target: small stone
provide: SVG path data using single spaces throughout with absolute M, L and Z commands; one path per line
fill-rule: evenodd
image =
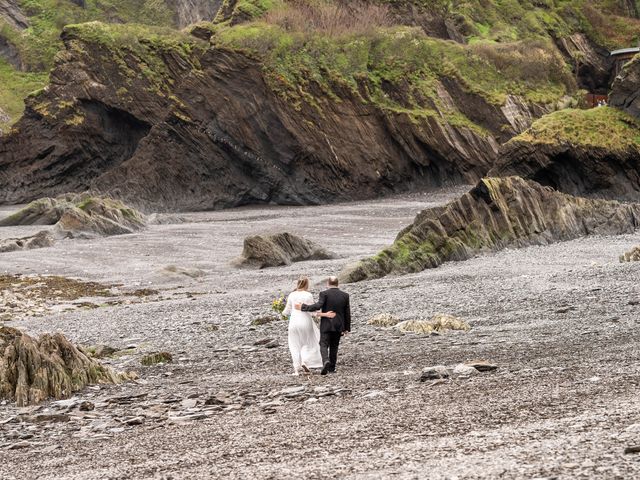
M 447 368 L 442 365 L 435 366 L 424 368 L 421 374 L 420 381 L 424 382 L 430 380 L 449 378 L 450 374 Z
M 498 366 L 483 360 L 476 360 L 474 361 L 465 362 L 465 365 L 472 367 L 481 372 L 487 372 L 497 370 Z
M 11 450 L 26 449 L 31 447 L 34 445 L 30 442 L 26 441 L 22 441 L 12 444 L 7 447 L 7 450 Z
M 372 399 L 386 396 L 387 394 L 383 391 L 377 390 L 373 390 L 362 396 L 363 399 Z
M 168 352 L 154 352 L 144 356 L 141 360 L 141 364 L 145 366 L 149 366 L 162 363 L 168 363 L 172 362 L 173 358 L 172 354 Z
M 470 366 L 462 363 L 455 366 L 452 373 L 457 376 L 463 377 L 467 377 L 478 374 L 480 370 L 478 370 L 472 366 Z
M 80 411 L 92 411 L 95 409 L 95 405 L 93 402 L 89 401 L 82 401 L 79 405 L 78 407 Z
M 136 416 L 136 417 L 129 418 L 124 420 L 124 424 L 131 426 L 140 425 L 144 423 L 144 417 L 140 416 Z
M 182 399 L 181 406 L 182 408 L 187 409 L 193 408 L 197 406 L 198 404 L 198 400 L 196 399 L 192 399 L 188 398 L 183 400 Z

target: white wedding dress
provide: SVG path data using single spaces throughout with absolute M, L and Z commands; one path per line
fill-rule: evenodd
M 289 316 L 288 339 L 291 354 L 295 373 L 298 373 L 302 364 L 310 368 L 322 368 L 322 361 L 319 346 L 320 334 L 319 329 L 313 320 L 311 313 L 300 311 L 293 308 L 295 303 L 315 304 L 312 293 L 304 291 L 294 291 L 288 296 L 286 305 L 283 314 Z

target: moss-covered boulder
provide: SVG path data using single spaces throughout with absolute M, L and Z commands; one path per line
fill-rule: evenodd
M 258 235 L 245 238 L 243 251 L 241 257 L 235 261 L 237 265 L 261 268 L 289 265 L 293 262 L 309 260 L 319 260 L 335 258 L 335 254 L 315 243 L 304 238 L 286 232 L 272 235 Z
M 32 202 L 22 209 L 0 221 L 0 226 L 35 225 L 55 225 L 54 234 L 59 237 L 72 237 L 98 235 L 105 236 L 133 233 L 146 225 L 145 218 L 141 213 L 119 201 L 104 197 L 94 196 L 87 194 L 68 194 L 54 198 L 44 198 Z M 35 242 L 36 236 L 18 240 Z
M 89 357 L 59 333 L 53 335 L 45 334 L 38 339 L 33 338 L 17 329 L 6 327 L 0 327 L 0 399 L 15 401 L 18 406 L 23 406 L 37 404 L 49 398 L 59 399 L 66 398 L 90 384 L 118 383 L 119 379 L 115 373 Z
M 0 253 L 10 252 L 22 250 L 27 250 L 47 247 L 52 246 L 55 242 L 55 236 L 50 232 L 46 231 L 42 231 L 32 236 L 17 238 L 0 239 Z
M 592 234 L 611 235 L 634 232 L 640 224 L 640 204 L 625 204 L 614 201 L 589 199 L 571 196 L 517 177 L 484 178 L 470 191 L 458 199 L 444 206 L 427 209 L 418 214 L 413 223 L 400 232 L 393 244 L 376 255 L 347 268 L 341 274 L 342 281 L 351 282 L 380 277 L 393 273 L 398 274 L 413 272 L 436 267 L 447 261 L 465 260 L 482 252 L 532 245 L 542 245 Z

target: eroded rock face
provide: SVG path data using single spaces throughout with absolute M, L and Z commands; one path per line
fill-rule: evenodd
M 109 194 L 143 210 L 166 211 L 215 209 L 255 203 L 314 204 L 375 197 L 387 193 L 439 186 L 443 184 L 475 182 L 488 171 L 498 155 L 499 144 L 525 127 L 532 117 L 545 113 L 538 107 L 527 107 L 512 96 L 504 109 L 471 92 L 455 78 L 442 78 L 436 86 L 444 106 L 483 126 L 484 130 L 446 122 L 446 113 L 417 119 L 405 113 L 384 110 L 346 88 L 335 87 L 339 99 L 331 100 L 320 89 L 312 95 L 324 99 L 319 107 L 304 102 L 296 106 L 280 97 L 268 84 L 262 63 L 240 52 L 209 46 L 194 37 L 185 49 L 150 47 L 144 54 L 126 53 L 120 62 L 96 62 L 92 60 L 115 56 L 108 46 L 90 42 L 68 26 L 63 35 L 66 48 L 52 74 L 52 83 L 44 93 L 28 99 L 25 115 L 16 126 L 16 131 L 0 140 L 0 202 L 19 203 L 64 192 L 91 190 Z M 156 67 L 157 78 L 144 72 L 147 64 Z
M 250 266 L 260 268 L 274 267 L 288 265 L 294 262 L 309 260 L 318 260 L 335 258 L 335 255 L 317 244 L 301 237 L 287 233 L 280 233 L 280 234 L 261 236 L 252 236 L 245 239 L 242 255 L 235 263 L 240 266 Z
M 0 18 L 7 22 L 15 28 L 21 30 L 26 29 L 29 25 L 28 20 L 20 8 L 17 0 L 0 0 Z
M 18 406 L 23 406 L 37 404 L 49 398 L 68 398 L 72 393 L 81 389 L 90 384 L 118 383 L 118 378 L 116 374 L 96 361 L 89 358 L 59 333 L 53 335 L 45 334 L 37 340 L 16 329 L 8 327 L 0 327 L 0 398 L 16 402 Z
M 583 33 L 576 33 L 558 40 L 558 46 L 574 69 L 578 68 L 578 81 L 581 87 L 593 93 L 598 92 L 607 93 L 613 75 L 612 61 L 608 51 L 604 48 L 595 44 Z
M 587 196 L 640 202 L 640 149 L 618 150 L 614 151 L 606 148 L 598 147 L 578 146 L 565 143 L 533 143 L 526 141 L 513 140 L 502 147 L 503 157 L 488 174 L 492 176 L 520 176 L 572 195 Z
M 177 27 L 181 29 L 187 26 L 203 20 L 213 20 L 217 12 L 222 4 L 222 0 L 171 0 L 172 10 L 175 11 L 175 23 Z
M 425 210 L 418 214 L 413 224 L 401 231 L 393 245 L 376 255 L 344 270 L 341 275 L 343 281 L 352 282 L 385 276 L 391 273 L 399 274 L 418 271 L 439 266 L 443 262 L 464 260 L 483 251 L 494 251 L 509 247 L 521 247 L 531 245 L 542 245 L 593 234 L 610 235 L 634 232 L 640 225 L 640 205 L 574 197 L 517 177 L 485 178 L 459 199 L 444 206 Z
M 625 67 L 616 79 L 612 88 L 612 92 L 610 96 L 610 105 L 616 107 L 623 109 L 633 116 L 640 118 L 640 54 L 629 63 Z

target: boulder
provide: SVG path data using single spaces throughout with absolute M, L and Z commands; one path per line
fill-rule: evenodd
M 42 335 L 39 339 L 35 339 L 17 329 L 8 327 L 0 327 L 0 399 L 15 401 L 18 406 L 24 406 L 37 404 L 49 398 L 61 399 L 66 398 L 90 384 L 118 383 L 119 378 L 115 373 L 89 357 L 59 333 Z
M 98 236 L 108 236 L 132 233 L 146 226 L 145 218 L 141 213 L 116 200 L 84 194 L 68 194 L 55 198 L 44 198 L 32 202 L 25 207 L 0 221 L 0 226 L 47 225 L 55 225 L 51 232 L 43 231 L 31 237 L 6 240 L 0 243 L 0 252 L 13 250 L 51 246 L 58 238 L 78 238 Z
M 399 233 L 394 244 L 372 257 L 346 268 L 341 274 L 342 282 L 353 282 L 374 278 L 379 278 L 392 273 L 401 274 L 437 267 L 447 261 L 461 261 L 483 252 L 534 245 L 543 245 L 593 234 L 610 235 L 633 233 L 640 224 L 640 205 L 575 197 L 518 177 L 484 178 L 471 190 L 458 199 L 446 205 L 425 210 L 418 214 L 414 222 Z
M 274 267 L 288 265 L 294 262 L 309 260 L 320 260 L 337 258 L 334 254 L 321 246 L 304 238 L 288 233 L 280 233 L 272 235 L 258 235 L 245 238 L 243 251 L 241 256 L 235 263 L 240 266 L 248 266 L 260 268 Z
M 620 262 L 631 262 L 640 261 L 640 246 L 636 246 L 628 252 L 627 252 L 620 256 Z
M 27 250 L 48 247 L 52 246 L 55 242 L 55 237 L 51 232 L 45 231 L 41 231 L 35 235 L 21 238 L 12 238 L 0 240 L 0 253 L 22 250 Z

